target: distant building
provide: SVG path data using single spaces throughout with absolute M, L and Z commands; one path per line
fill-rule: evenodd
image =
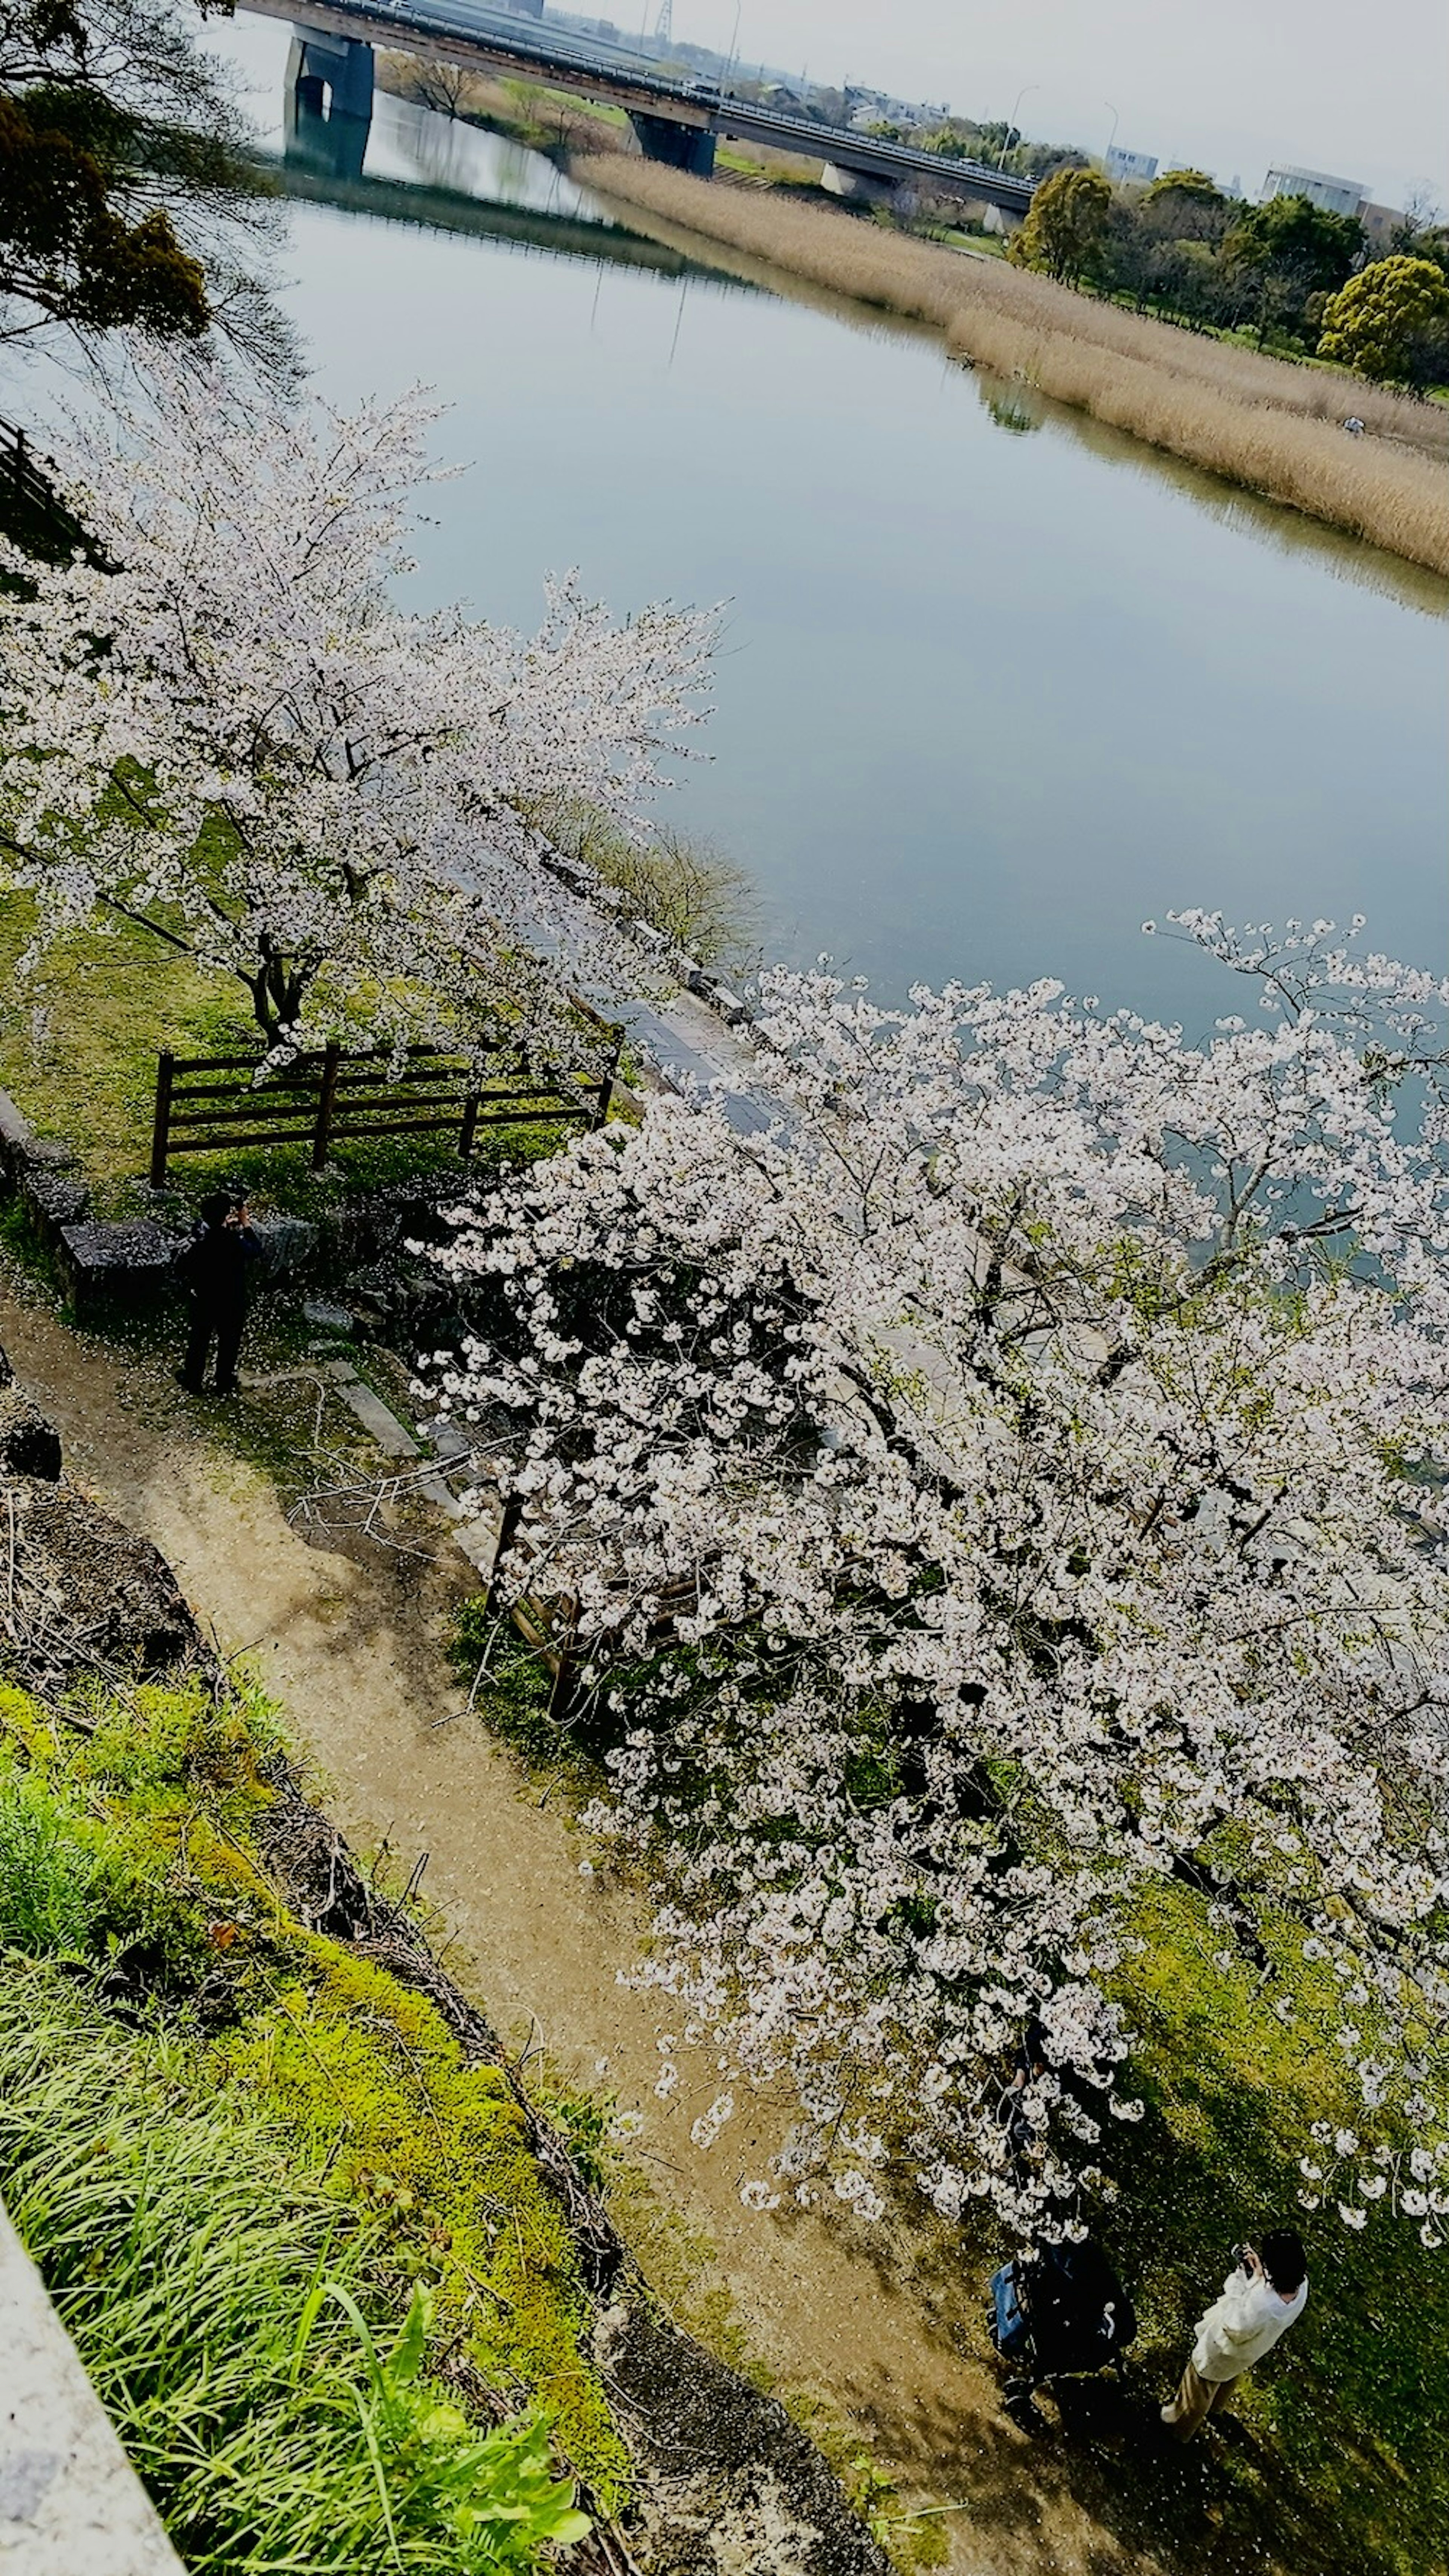
M 1147 183 L 1157 176 L 1159 165 L 1156 157 L 1114 146 L 1106 154 L 1105 169 L 1108 179 L 1129 183 Z
M 1383 255 L 1388 249 L 1393 238 L 1409 220 L 1403 210 L 1375 203 L 1367 203 L 1360 209 L 1360 218 L 1371 249 L 1378 255 Z
M 1278 196 L 1302 196 L 1322 210 L 1356 218 L 1369 200 L 1369 191 L 1365 185 L 1319 172 L 1289 167 L 1274 167 L 1266 176 L 1261 194 L 1262 201 L 1267 202 Z

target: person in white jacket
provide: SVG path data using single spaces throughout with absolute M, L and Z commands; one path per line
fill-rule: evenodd
M 1244 2247 L 1242 2264 L 1227 2277 L 1222 2295 L 1199 2321 L 1194 2345 L 1175 2398 L 1161 2409 L 1161 2418 L 1179 2440 L 1190 2441 L 1213 2410 L 1223 2404 L 1236 2380 L 1266 2354 L 1304 2311 L 1308 2292 L 1305 2255 L 1297 2232 L 1284 2228 L 1265 2235 L 1260 2249 Z

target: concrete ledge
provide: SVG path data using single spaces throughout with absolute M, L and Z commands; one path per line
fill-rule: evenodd
M 0 2569 L 4 2576 L 185 2576 L 181 2566 L 24 2248 L 5 2214 L 0 2209 Z
M 61 1226 L 59 1248 L 61 1266 L 77 1311 L 84 1316 L 99 1304 L 117 1298 L 129 1300 L 153 1295 L 171 1279 L 176 1256 L 184 1241 L 147 1218 L 115 1223 L 86 1220 Z

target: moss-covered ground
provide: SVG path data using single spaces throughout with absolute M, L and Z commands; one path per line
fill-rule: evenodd
M 589 2311 L 564 2213 L 532 2158 L 523 2114 L 500 2068 L 467 2060 L 433 2005 L 380 1965 L 306 1929 L 292 1914 L 256 1838 L 275 1796 L 266 1773 L 277 1739 L 269 1712 L 240 1693 L 219 1701 L 199 1687 L 99 1692 L 57 1713 L 12 1690 L 0 1692 L 0 2180 L 9 2206 L 193 2573 L 281 2571 L 532 2568 L 568 2506 L 553 2477 L 573 2474 L 610 2510 L 627 2491 L 627 2455 L 582 2341 Z

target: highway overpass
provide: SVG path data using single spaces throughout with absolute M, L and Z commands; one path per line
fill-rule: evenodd
M 808 156 L 826 165 L 826 184 L 843 194 L 885 195 L 914 182 L 1020 219 L 1030 204 L 1034 183 L 979 164 L 956 161 L 734 97 L 721 84 L 672 77 L 625 48 L 576 38 L 535 18 L 511 18 L 477 0 L 301 0 L 240 0 L 247 9 L 292 23 L 296 34 L 291 78 L 305 109 L 320 110 L 325 90 L 333 113 L 365 125 L 371 110 L 373 48 L 384 47 L 510 79 L 523 79 L 625 110 L 646 156 L 707 177 L 713 169 L 716 141 L 720 136 Z

